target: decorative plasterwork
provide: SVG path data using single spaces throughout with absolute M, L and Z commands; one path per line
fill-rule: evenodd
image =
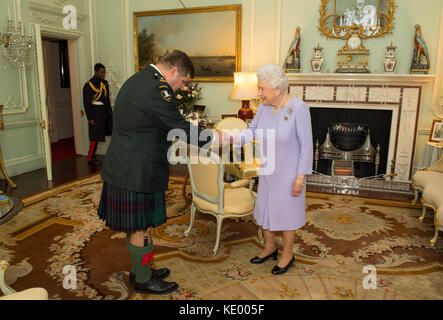
M 109 63 L 106 67 L 107 75 L 106 79 L 107 79 L 109 85 L 111 102 L 112 106 L 114 106 L 115 100 L 119 90 L 121 86 L 119 81 L 117 79 L 116 73 L 114 69 L 112 60 L 111 59 Z
M 388 161 L 388 173 L 391 166 L 391 160 L 395 158 L 395 181 L 410 181 L 416 141 L 418 116 L 421 102 L 422 85 L 433 80 L 434 76 L 372 75 L 309 75 L 289 75 L 290 93 L 305 101 L 308 105 L 320 107 L 337 108 L 349 108 L 382 109 L 391 110 L 397 114 L 393 119 L 391 134 Z
M 43 25 L 60 26 L 60 28 L 63 24 L 63 20 L 65 17 L 62 6 L 56 6 L 44 4 L 35 1 L 29 0 L 27 2 L 31 12 L 31 22 L 36 23 Z M 82 20 L 86 19 L 86 14 L 77 11 L 77 21 L 78 28 L 82 28 Z
M 76 0 L 55 0 L 53 1 L 57 4 L 62 4 L 63 6 L 50 5 L 31 0 L 27 0 L 27 4 L 31 11 L 42 12 L 48 13 L 52 15 L 64 16 L 63 11 L 63 9 L 64 5 L 68 5 L 69 4 L 74 5 L 78 3 L 80 1 Z M 77 19 L 79 20 L 83 20 L 86 18 L 86 14 L 82 12 L 77 11 Z

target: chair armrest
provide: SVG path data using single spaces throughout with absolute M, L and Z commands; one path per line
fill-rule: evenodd
M 238 180 L 231 183 L 225 183 L 225 189 L 232 189 L 244 187 L 248 187 L 249 186 L 251 181 L 254 182 L 253 180 L 245 179 L 240 179 L 242 180 Z
M 255 205 L 256 199 L 256 197 L 253 191 L 252 190 L 253 185 L 255 184 L 255 180 L 253 179 L 252 178 L 249 182 L 249 191 L 251 196 L 253 200 L 254 205 Z

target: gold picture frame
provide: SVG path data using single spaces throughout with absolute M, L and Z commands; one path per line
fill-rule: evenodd
M 442 142 L 443 140 L 443 121 L 441 120 L 435 120 L 434 118 L 432 125 L 430 134 L 429 138 L 429 142 Z
M 241 71 L 241 21 L 242 5 L 229 5 L 227 6 L 218 6 L 178 9 L 138 12 L 134 12 L 134 30 L 135 71 L 138 71 L 151 63 L 156 63 L 160 56 L 174 49 L 182 50 L 188 54 L 193 62 L 196 70 L 193 81 L 200 82 L 234 82 L 233 73 Z
M 328 38 L 348 39 L 350 30 L 357 28 L 360 29 L 360 38 L 364 39 L 369 38 L 381 37 L 387 34 L 391 34 L 394 27 L 394 14 L 397 7 L 393 0 L 370 0 L 371 6 L 375 7 L 372 3 L 376 4 L 376 11 L 373 15 L 377 24 L 364 27 L 363 23 L 356 23 L 352 20 L 347 23 L 336 24 L 344 15 L 337 14 L 337 1 L 340 1 L 349 5 L 352 0 L 321 0 L 319 12 L 320 12 L 319 24 L 318 28 L 320 32 Z M 365 0 L 357 0 L 357 2 L 365 3 Z M 357 8 L 348 8 L 350 12 Z

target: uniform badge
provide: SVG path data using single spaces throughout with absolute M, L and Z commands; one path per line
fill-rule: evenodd
M 166 100 L 169 104 L 172 100 L 172 96 L 169 90 L 170 89 L 163 89 L 162 91 L 161 89 L 161 94 L 165 101 Z

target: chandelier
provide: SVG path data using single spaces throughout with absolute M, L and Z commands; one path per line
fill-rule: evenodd
M 6 33 L 0 33 L 0 43 L 4 64 L 4 69 L 6 69 L 6 62 L 16 68 L 31 68 L 32 66 L 33 57 L 35 46 L 34 40 L 32 36 L 26 36 L 23 24 L 20 20 L 18 23 L 18 26 L 14 26 L 12 20 L 8 19 L 6 26 Z

